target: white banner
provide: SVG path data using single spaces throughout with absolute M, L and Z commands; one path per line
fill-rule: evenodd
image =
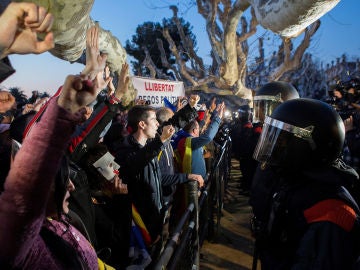
M 183 82 L 175 81 L 160 80 L 148 78 L 140 77 L 131 77 L 134 88 L 137 90 L 137 99 L 149 100 L 151 106 L 156 107 L 160 107 L 164 106 L 163 102 L 164 98 L 173 103 L 180 97 L 185 96 L 185 91 L 184 87 Z

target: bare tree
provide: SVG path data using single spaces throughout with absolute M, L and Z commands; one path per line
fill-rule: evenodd
M 280 74 L 286 70 L 294 67 L 301 59 L 301 50 L 292 55 L 287 50 L 292 46 L 288 45 L 289 39 L 327 12 L 337 4 L 340 0 L 305 0 L 301 1 L 285 0 L 196 0 L 198 11 L 205 19 L 207 31 L 212 48 L 213 62 L 209 68 L 200 69 L 202 60 L 194 54 L 193 64 L 189 67 L 182 62 L 180 57 L 176 57 L 178 69 L 178 73 L 174 69 L 174 74 L 180 74 L 184 78 L 192 84 L 187 89 L 196 89 L 207 86 L 210 90 L 213 86 L 222 90 L 225 95 L 234 93 L 245 98 L 251 98 L 251 91 L 245 86 L 245 79 L 247 71 L 246 60 L 248 56 L 248 47 L 246 42 L 249 37 L 255 33 L 257 24 L 261 25 L 268 29 L 285 37 L 284 43 L 284 66 L 278 68 L 278 73 L 272 78 L 279 78 Z M 53 29 L 55 40 L 55 48 L 50 52 L 55 56 L 68 61 L 81 61 L 85 44 L 86 30 L 95 23 L 89 16 L 94 0 L 50 0 L 39 2 L 55 15 L 55 23 Z M 101 51 L 108 53 L 108 61 L 112 72 L 118 72 L 121 68 L 122 63 L 126 62 L 126 52 L 118 40 L 108 31 L 101 29 L 100 36 L 100 47 Z M 183 48 L 178 48 L 171 43 L 171 36 L 167 36 L 166 29 L 164 33 L 168 40 L 174 55 L 184 48 L 191 55 L 193 46 L 189 43 Z M 249 27 L 245 20 L 242 16 L 244 11 L 251 7 L 252 9 Z M 309 40 L 318 27 L 310 28 L 306 36 Z M 11 0 L 3 0 L 0 6 L 2 10 Z M 173 7 L 173 19 L 177 20 L 177 9 Z M 130 91 L 128 100 L 134 97 L 136 91 Z M 38 0 L 16 0 L 38 3 Z M 307 46 L 305 41 L 303 46 Z
M 244 11 L 249 8 L 249 4 L 244 1 L 212 1 L 196 0 L 198 13 L 201 14 L 205 21 L 206 29 L 212 49 L 211 53 L 212 59 L 212 64 L 206 70 L 202 58 L 198 56 L 192 43 L 188 37 L 182 34 L 183 30 L 178 17 L 178 10 L 176 6 L 171 6 L 173 13 L 172 19 L 176 23 L 183 45 L 180 49 L 176 44 L 165 27 L 163 34 L 170 45 L 170 49 L 175 57 L 177 65 L 172 65 L 171 68 L 175 74 L 179 74 L 186 83 L 186 91 L 199 89 L 220 94 L 234 94 L 250 100 L 252 96 L 252 91 L 246 83 L 249 72 L 249 45 L 248 40 L 256 33 L 258 24 L 254 9 L 250 7 L 251 9 L 249 21 L 243 15 Z M 318 29 L 320 22 L 316 21 L 305 30 L 302 42 L 294 49 L 291 38 L 282 38 L 282 45 L 276 54 L 281 56 L 282 61 L 277 61 L 277 65 L 266 74 L 267 80 L 279 80 L 283 74 L 300 66 L 302 58 L 306 50 L 309 46 L 311 38 Z M 252 73 L 260 71 L 265 68 L 264 61 L 265 61 L 262 40 L 259 40 L 259 55 L 255 64 L 258 68 L 251 70 Z M 185 50 L 190 57 L 191 61 L 191 65 L 186 65 L 180 55 L 180 50 Z M 158 45 L 160 50 L 163 50 L 160 43 Z

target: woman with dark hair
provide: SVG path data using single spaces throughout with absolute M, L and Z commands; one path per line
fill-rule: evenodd
M 94 49 L 89 51 L 90 58 L 87 62 L 86 69 L 78 76 L 69 75 L 66 79 L 59 96 L 51 99 L 40 121 L 32 128 L 12 163 L 4 185 L 4 190 L 0 196 L 0 269 L 94 269 L 105 268 L 98 261 L 95 250 L 81 233 L 65 220 L 62 214 L 67 211 L 67 198 L 73 187 L 69 179 L 69 172 L 66 165 L 66 161 L 62 164 L 63 156 L 69 144 L 71 135 L 74 131 L 76 125 L 84 120 L 84 107 L 94 101 L 101 87 L 99 80 L 95 75 L 105 67 L 106 57 L 101 56 L 96 42 L 94 42 Z M 0 17 L 1 34 L 2 38 L 0 46 L 0 59 L 11 53 L 40 53 L 54 47 L 53 36 L 50 31 L 53 18 L 44 8 L 31 3 L 11 3 Z M 43 41 L 38 41 L 37 34 L 42 32 L 46 34 Z M 55 180 L 58 171 L 57 181 Z
M 77 76 L 68 76 L 58 99 L 52 99 L 42 118 L 32 130 L 15 157 L 5 183 L 4 191 L 0 196 L 0 247 L 0 269 L 14 268 L 19 269 L 98 269 L 99 265 L 96 252 L 84 236 L 68 222 L 64 215 L 68 210 L 68 202 L 69 192 L 73 190 L 73 186 L 69 178 L 69 171 L 67 163 L 63 156 L 75 127 L 83 118 L 82 107 L 91 102 L 96 95 L 96 81 L 89 81 Z M 57 175 L 53 172 L 58 171 Z
M 66 269 L 86 269 L 83 264 L 82 260 L 74 250 L 77 246 L 72 243 L 74 237 L 76 241 L 80 240 L 81 235 L 75 228 L 70 225 L 68 215 L 69 211 L 68 204 L 68 199 L 70 196 L 70 192 L 74 190 L 75 188 L 70 178 L 69 162 L 65 155 L 61 162 L 60 168 L 57 173 L 55 178 L 55 182 L 51 191 L 50 192 L 50 197 L 54 198 L 50 202 L 49 200 L 46 212 L 47 217 L 41 229 L 40 234 L 50 250 L 54 253 L 59 254 L 59 256 Z

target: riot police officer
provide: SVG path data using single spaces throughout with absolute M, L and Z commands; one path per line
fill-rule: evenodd
M 253 159 L 252 155 L 261 132 L 263 123 L 266 116 L 271 114 L 276 107 L 285 101 L 290 99 L 299 98 L 299 95 L 295 87 L 289 83 L 281 81 L 274 81 L 264 85 L 255 92 L 254 101 L 254 109 L 253 122 L 247 121 L 241 128 L 239 137 L 237 140 L 238 152 L 234 155 L 239 158 L 240 165 L 240 169 L 242 173 L 242 180 L 240 185 L 241 189 L 240 194 L 248 195 L 251 187 L 252 181 L 258 162 Z
M 321 101 L 301 98 L 287 101 L 278 106 L 271 115 L 265 118 L 263 129 L 254 153 L 254 158 L 261 163 L 261 167 L 256 172 L 250 202 L 254 213 L 253 226 L 254 235 L 256 239 L 256 251 L 254 255 L 254 260 L 260 257 L 262 269 L 329 269 L 352 269 L 358 250 L 358 219 L 359 209 L 349 192 L 358 177 L 357 173 L 350 167 L 346 166 L 339 158 L 341 154 L 345 136 L 344 124 L 337 112 L 329 105 Z
M 298 92 L 294 86 L 290 83 L 282 81 L 275 81 L 266 84 L 257 90 L 254 97 L 254 118 L 253 122 L 257 123 L 258 122 L 263 123 L 266 116 L 271 115 L 272 111 L 279 105 L 285 101 L 293 99 L 299 98 Z

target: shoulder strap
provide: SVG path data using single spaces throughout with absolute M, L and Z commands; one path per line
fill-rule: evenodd
M 345 230 L 345 231 L 349 232 L 353 229 L 356 219 L 356 213 L 354 209 L 341 200 L 335 199 L 328 199 L 319 202 L 304 211 L 304 216 L 308 224 L 318 222 L 324 221 L 328 221 L 333 223 L 339 226 Z

